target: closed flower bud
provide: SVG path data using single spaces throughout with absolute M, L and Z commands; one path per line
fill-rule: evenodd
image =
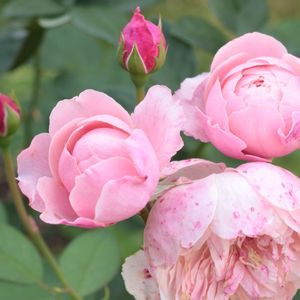
M 4 140 L 2 139 L 8 137 L 11 135 L 18 129 L 20 122 L 20 110 L 17 104 L 9 97 L 3 94 L 0 94 L 0 140 Z
M 122 67 L 131 73 L 137 75 L 146 75 L 160 68 L 164 63 L 167 50 L 166 41 L 161 29 L 160 25 L 156 25 L 145 19 L 143 15 L 139 12 L 141 8 L 137 7 L 132 18 L 122 31 L 118 51 L 118 58 Z

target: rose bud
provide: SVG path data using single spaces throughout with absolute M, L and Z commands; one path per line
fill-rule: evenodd
M 140 7 L 137 7 L 131 20 L 123 29 L 120 38 L 118 53 L 118 59 L 122 67 L 133 74 L 140 75 L 146 75 L 160 68 L 164 63 L 167 50 L 166 40 L 161 30 L 160 24 L 156 25 L 144 18 L 140 11 Z
M 246 34 L 231 41 L 222 47 L 216 54 L 212 62 L 210 73 L 190 79 L 185 80 L 177 94 L 184 109 L 188 120 L 184 129 L 186 133 L 204 142 L 210 142 L 224 154 L 235 158 L 247 160 L 270 160 L 275 157 L 280 157 L 286 155 L 300 147 L 300 103 L 298 99 L 300 91 L 300 59 L 288 53 L 286 48 L 279 41 L 268 35 L 255 32 Z
M 17 104 L 9 97 L 3 94 L 0 94 L 0 138 L 2 142 L 2 139 L 11 136 L 18 129 L 20 122 L 20 110 Z

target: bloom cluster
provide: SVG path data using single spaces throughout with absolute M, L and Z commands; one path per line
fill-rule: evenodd
M 291 55 L 280 42 L 269 36 L 259 33 L 249 33 L 230 42 L 221 48 L 214 57 L 210 72 L 186 79 L 175 95 L 165 86 L 153 86 L 131 115 L 108 95 L 92 90 L 86 90 L 73 99 L 60 101 L 51 113 L 49 131 L 36 136 L 29 147 L 18 155 L 18 179 L 21 190 L 29 199 L 30 206 L 41 213 L 40 217 L 44 222 L 84 227 L 105 227 L 126 219 L 137 214 L 150 202 L 152 208 L 145 227 L 144 248 L 126 260 L 122 270 L 126 288 L 138 300 L 151 300 L 292 299 L 300 285 L 300 179 L 290 172 L 269 163 L 274 157 L 286 155 L 300 147 L 300 104 L 298 100 L 300 89 L 300 59 Z M 126 26 L 122 35 L 121 61 L 126 69 L 134 66 L 132 53 L 136 51 L 146 73 L 154 69 L 161 49 L 166 49 L 165 40 L 158 27 L 143 18 L 138 9 L 131 23 Z M 171 162 L 171 158 L 183 147 L 180 131 L 204 142 L 210 142 L 224 154 L 235 158 L 251 161 L 236 168 L 228 168 L 224 164 L 198 159 Z M 151 38 L 147 40 L 141 33 L 143 27 Z M 144 38 L 133 43 L 131 39 L 135 36 Z M 136 33 L 131 26 L 138 26 Z

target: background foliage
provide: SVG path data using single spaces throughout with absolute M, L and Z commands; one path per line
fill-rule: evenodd
M 139 4 L 145 15 L 155 21 L 160 13 L 163 19 L 163 27 L 169 47 L 167 61 L 164 67 L 153 75 L 149 84 L 165 84 L 175 91 L 183 79 L 208 70 L 213 55 L 224 43 L 238 35 L 251 31 L 259 31 L 271 34 L 283 42 L 291 53 L 300 56 L 300 2 L 296 0 L 161 0 L 112 0 L 0 0 L 0 91 L 7 94 L 13 91 L 18 97 L 23 113 L 23 126 L 15 137 L 13 150 L 16 154 L 29 143 L 34 134 L 47 130 L 49 113 L 58 100 L 75 96 L 87 87 L 107 92 L 131 112 L 134 107 L 134 90 L 127 75 L 118 65 L 115 55 L 120 30 L 127 23 L 134 8 Z M 43 233 L 52 249 L 57 254 L 62 269 L 71 284 L 87 300 L 108 299 L 107 294 L 110 289 L 110 300 L 133 299 L 125 292 L 120 273 L 120 267 L 126 256 L 130 255 L 141 246 L 142 240 L 143 224 L 137 217 L 107 229 L 86 230 L 61 226 L 50 226 L 40 223 Z M 0 300 L 42 300 L 69 299 L 59 286 L 49 268 L 26 237 L 22 233 L 8 194 L 4 176 L 1 171 L 0 179 Z M 240 163 L 225 157 L 211 146 L 185 138 L 185 149 L 178 154 L 176 158 L 200 157 L 216 161 L 223 161 L 232 166 Z M 300 152 L 298 151 L 287 157 L 275 160 L 275 163 L 282 165 L 300 176 Z

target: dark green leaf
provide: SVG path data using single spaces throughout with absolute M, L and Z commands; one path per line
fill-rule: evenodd
M 290 52 L 298 56 L 300 56 L 300 41 L 299 37 L 300 19 L 292 19 L 290 20 L 282 21 L 273 25 L 267 27 L 264 31 L 269 34 L 280 40 L 288 49 L 289 51 Z
M 211 52 L 216 52 L 222 45 L 226 43 L 226 39 L 224 35 L 216 28 L 211 25 L 204 20 L 197 17 L 185 17 L 181 19 L 170 27 L 170 31 L 172 35 L 194 47 L 198 47 Z
M 44 33 L 44 29 L 39 26 L 34 22 L 28 26 L 27 31 L 27 36 L 26 38 L 23 42 L 22 46 L 18 52 L 18 54 L 15 58 L 13 63 L 11 67 L 11 69 L 13 69 L 19 66 L 23 63 L 27 61 L 32 55 L 34 55 L 40 45 L 41 44 Z
M 102 3 L 110 6 L 121 11 L 128 12 L 133 12 L 138 5 L 141 9 L 142 9 L 152 5 L 160 1 L 157 0 L 142 0 L 144 1 L 136 0 L 125 0 L 127 1 L 121 0 L 113 0 L 115 1 L 107 0 L 102 0 Z
M 65 250 L 60 261 L 62 270 L 70 284 L 83 296 L 87 295 L 94 292 L 109 282 L 116 274 L 120 265 L 120 260 L 117 241 L 111 233 L 103 229 L 97 229 L 86 232 L 75 238 Z
M 197 65 L 195 54 L 192 47 L 178 39 L 174 37 L 167 36 L 168 45 L 168 51 L 165 64 L 162 68 L 151 75 L 152 84 L 162 84 L 166 85 L 174 91 L 179 88 L 180 84 L 186 77 L 190 77 L 196 75 L 196 63 Z
M 265 23 L 267 19 L 268 15 L 268 8 L 266 0 L 210 0 L 209 4 L 212 11 L 227 28 L 238 34 L 242 34 L 248 32 L 257 30 L 262 27 Z
M 63 13 L 65 9 L 54 1 L 52 0 L 12 0 L 5 6 L 3 11 L 5 16 L 10 17 L 26 17 L 24 18 L 33 17 L 37 17 L 55 15 Z
M 28 33 L 25 29 L 18 26 L 7 26 L 0 29 L 0 46 L 1 44 L 0 51 L 0 73 L 3 73 L 11 68 L 24 42 L 28 38 Z
M 0 279 L 12 281 L 20 283 L 28 284 L 40 282 L 42 278 L 43 273 L 42 264 L 40 257 L 36 250 L 30 242 L 18 231 L 12 227 L 2 224 L 0 226 L 0 235 L 1 239 L 0 248 Z
M 8 219 L 7 213 L 4 205 L 1 201 L 0 203 L 0 224 L 5 223 L 7 223 Z
M 107 42 L 113 45 L 117 45 L 120 32 L 124 25 L 128 20 L 125 16 L 119 13 L 116 18 L 116 11 L 110 8 L 103 6 L 83 6 L 75 7 L 72 11 L 72 21 L 76 27 L 88 34 L 94 37 L 98 38 Z
M 55 300 L 55 297 L 52 295 L 47 291 L 38 286 L 34 285 L 24 285 L 7 282 L 1 282 L 0 280 L 0 300 Z

